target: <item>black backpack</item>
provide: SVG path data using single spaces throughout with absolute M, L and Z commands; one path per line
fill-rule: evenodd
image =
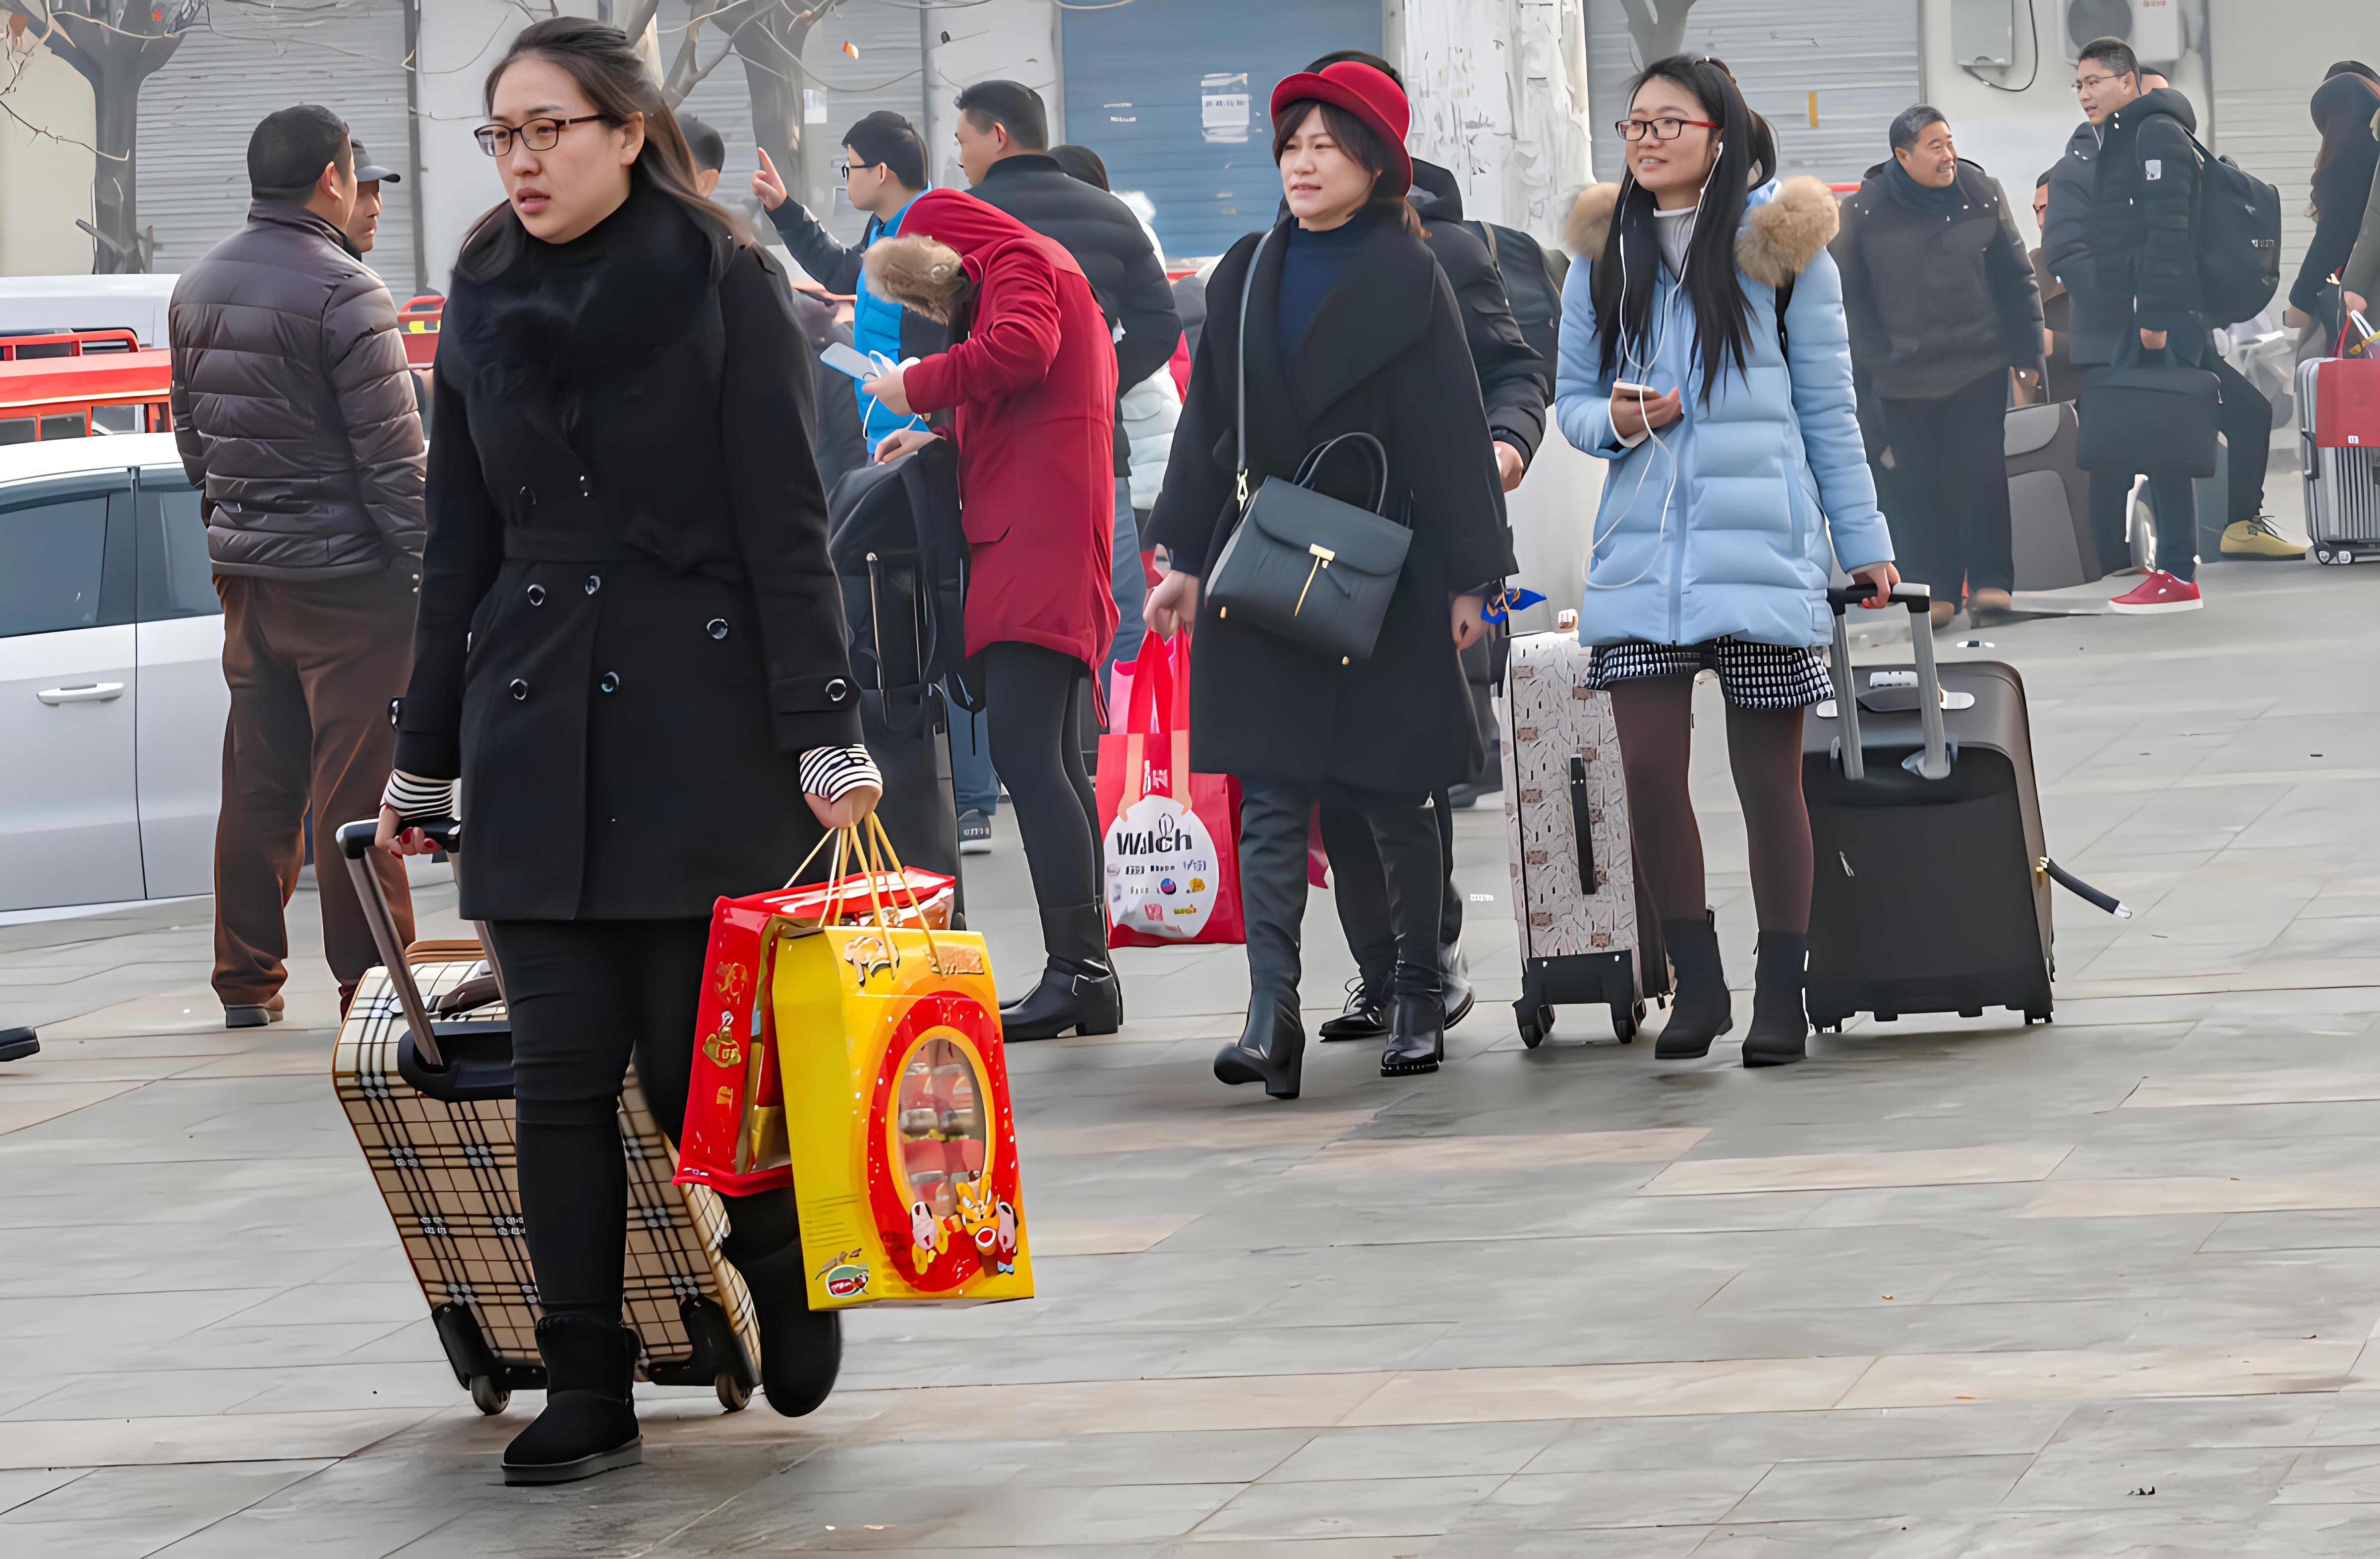
M 2267 305 L 2277 290 L 2280 274 L 2281 208 L 2277 188 L 2245 172 L 2228 157 L 2217 157 L 2192 137 L 2191 142 L 2199 163 L 2199 179 L 2193 201 L 2192 236 L 2206 323 L 2219 327 L 2252 318 Z
M 854 669 L 866 688 L 878 690 L 905 689 L 951 679 L 955 688 L 965 654 L 964 607 L 969 554 L 961 524 L 955 450 L 943 439 L 892 461 L 852 469 L 837 483 L 829 502 L 829 552 L 841 583 Z M 962 708 L 976 707 L 970 698 L 961 695 Z
M 1482 238 L 1503 283 L 1512 315 L 1525 341 L 1544 360 L 1546 380 L 1550 384 L 1557 366 L 1561 308 L 1561 290 L 1569 258 L 1559 250 L 1547 251 L 1535 238 L 1515 229 L 1482 222 L 1465 223 Z

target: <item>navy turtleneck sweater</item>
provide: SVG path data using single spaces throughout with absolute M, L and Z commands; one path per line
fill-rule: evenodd
M 1347 270 L 1354 253 L 1370 234 L 1378 216 L 1366 207 L 1336 228 L 1315 232 L 1292 222 L 1283 259 L 1276 319 L 1276 336 L 1284 358 L 1296 347 L 1319 306 Z

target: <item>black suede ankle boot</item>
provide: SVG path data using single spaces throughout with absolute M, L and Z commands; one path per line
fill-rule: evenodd
M 1012 1042 L 1051 1039 L 1072 1029 L 1086 1037 L 1116 1033 L 1122 1020 L 1122 991 L 1105 949 L 1105 920 L 1100 905 L 1095 904 L 1044 908 L 1040 912 L 1049 963 L 1037 987 L 1021 1001 L 1002 1006 L 1003 1039 Z
M 576 1480 L 641 1462 L 641 1441 L 631 1396 L 637 1344 L 633 1335 L 613 1320 L 565 1312 L 540 1319 L 535 1333 L 548 1375 L 548 1395 L 544 1411 L 506 1447 L 501 1467 L 507 1484 L 551 1484 Z
M 1298 1098 L 1302 1078 L 1302 1057 L 1305 1041 L 1295 1001 L 1259 991 L 1252 998 L 1242 1037 L 1218 1053 L 1212 1066 L 1217 1078 L 1227 1084 L 1262 1082 L 1269 1096 L 1286 1100 Z
M 1742 1047 L 1742 1065 L 1748 1068 L 1786 1065 L 1804 1059 L 1809 1028 L 1803 995 L 1808 934 L 1764 931 L 1759 935 L 1753 1016 Z
M 1655 1048 L 1656 1060 L 1698 1058 L 1706 1055 L 1711 1042 L 1732 1029 L 1731 1006 L 1713 920 L 1708 911 L 1701 918 L 1661 921 L 1662 932 L 1676 976 L 1676 990 L 1670 1000 L 1669 1016 Z
M 761 1342 L 761 1383 L 769 1406 L 783 1416 L 798 1417 L 811 1413 L 829 1397 L 838 1375 L 841 1358 L 840 1312 L 809 1309 L 802 1252 L 798 1240 L 766 1256 L 747 1260 L 737 1254 L 735 1236 L 731 1233 L 722 1249 L 750 1290 Z

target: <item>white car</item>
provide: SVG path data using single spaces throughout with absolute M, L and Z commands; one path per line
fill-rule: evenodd
M 228 697 L 222 669 L 223 627 L 198 503 L 169 433 L 53 440 L 0 448 L 0 911 L 203 895 L 212 891 L 212 855 Z

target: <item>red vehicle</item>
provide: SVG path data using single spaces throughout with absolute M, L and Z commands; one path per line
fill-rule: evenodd
M 130 330 L 98 330 L 48 335 L 0 336 L 0 445 L 90 435 L 164 432 L 170 430 L 170 352 L 163 348 L 141 349 Z

